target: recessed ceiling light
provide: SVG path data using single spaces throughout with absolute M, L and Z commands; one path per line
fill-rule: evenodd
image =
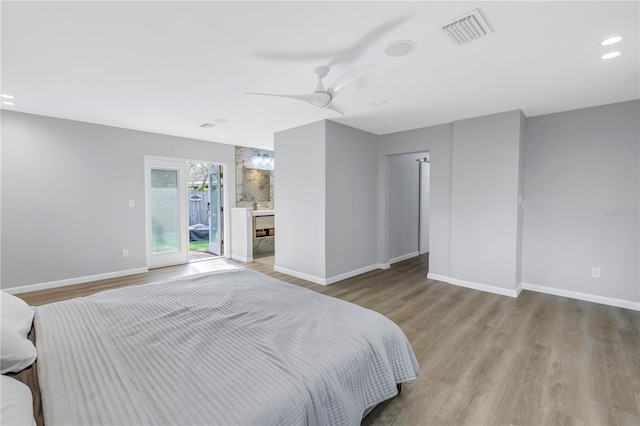
M 5 94 L 1 94 L 3 95 L 0 95 L 1 98 L 8 99 L 15 99 L 15 97 L 11 95 Z
M 611 59 L 617 57 L 622 53 L 618 51 L 613 51 L 615 52 L 611 52 L 604 55 L 602 57 L 603 60 Z
M 601 45 L 605 46 L 607 45 L 611 45 L 617 43 L 622 40 L 622 37 L 620 36 L 613 36 L 615 37 L 611 37 L 601 42 Z
M 216 124 L 210 123 L 206 123 L 206 122 L 200 125 L 199 126 L 199 127 L 204 128 L 212 128 L 216 126 Z
M 386 121 L 383 123 L 387 126 L 395 125 L 396 123 L 396 121 L 392 120 L 388 120 L 390 121 Z
M 399 57 L 407 55 L 417 48 L 417 44 L 410 40 L 397 40 L 389 44 L 385 50 L 385 52 L 388 56 L 395 57 Z
M 5 105 L 7 105 L 14 106 L 15 104 L 15 103 L 7 101 L 2 101 L 1 103 Z

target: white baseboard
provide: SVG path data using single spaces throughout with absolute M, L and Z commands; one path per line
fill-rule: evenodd
M 639 311 L 640 311 L 640 303 L 619 299 L 577 292 L 549 287 L 530 284 L 526 283 L 522 283 L 522 288 L 528 290 L 564 297 L 591 302 L 618 307 Z
M 511 290 L 488 285 L 455 279 L 445 276 L 436 274 L 428 273 L 427 278 L 460 286 L 517 298 L 522 290 L 526 290 L 591 302 L 640 311 L 640 303 L 619 299 L 565 290 L 549 287 L 530 284 L 522 282 L 518 284 L 515 290 Z
M 239 256 L 235 255 L 231 255 L 230 258 L 234 260 L 240 261 L 245 263 L 254 261 L 253 260 L 253 257 L 246 258 L 246 257 Z
M 455 285 L 478 290 L 492 293 L 512 297 L 517 298 L 518 294 L 515 289 L 510 289 L 479 283 L 462 280 L 453 278 L 449 278 L 449 283 Z
M 324 285 L 329 285 L 345 279 L 365 273 L 376 269 L 380 269 L 378 264 L 373 264 L 368 266 L 337 275 L 326 279 L 326 284 Z
M 517 298 L 523 289 L 523 283 L 521 282 L 517 284 L 516 289 L 516 296 Z
M 314 276 L 304 273 L 290 269 L 278 266 L 274 266 L 274 271 L 279 272 L 299 278 L 322 285 L 326 285 L 326 279 Z
M 516 298 L 519 293 L 519 289 L 510 290 L 510 289 L 503 288 L 490 285 L 473 282 L 457 279 L 442 275 L 428 273 L 427 278 L 463 287 L 492 293 Z
M 449 278 L 450 277 L 441 275 L 430 273 L 431 272 L 427 273 L 427 278 L 430 279 L 447 283 L 449 282 Z
M 399 262 L 405 260 L 415 257 L 419 256 L 419 252 L 416 251 L 416 252 L 409 253 L 395 258 L 389 260 L 390 265 L 391 264 Z
M 377 266 L 378 269 L 383 269 L 383 270 L 391 268 L 390 267 L 390 263 L 378 263 Z
M 3 289 L 3 291 L 13 294 L 18 294 L 35 291 L 60 287 L 96 281 L 148 272 L 149 268 L 145 267 L 113 272 L 61 280 L 34 284 Z
M 279 272 L 322 285 L 330 285 L 343 280 L 377 269 L 386 269 L 390 266 L 383 264 L 375 264 L 337 275 L 327 278 L 322 278 L 286 268 L 278 266 L 274 266 L 274 271 Z

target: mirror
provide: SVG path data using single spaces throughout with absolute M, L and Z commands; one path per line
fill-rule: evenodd
M 242 201 L 270 201 L 270 171 L 268 170 L 253 169 L 249 168 L 243 168 L 242 197 Z

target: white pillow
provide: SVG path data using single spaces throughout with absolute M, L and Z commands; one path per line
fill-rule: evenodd
M 10 377 L 3 375 L 0 383 L 1 391 L 1 403 L 0 416 L 3 425 L 27 426 L 35 426 L 36 424 L 34 417 L 31 390 L 26 385 L 19 381 Z
M 0 315 L 1 319 L 0 342 L 0 352 L 1 358 L 0 369 L 2 374 L 10 372 L 18 372 L 30 366 L 36 359 L 36 349 L 32 342 L 26 338 L 30 330 L 34 318 L 35 310 L 27 304 L 21 299 L 4 291 L 0 291 Z

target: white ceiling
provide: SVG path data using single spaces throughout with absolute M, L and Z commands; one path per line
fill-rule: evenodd
M 1 92 L 15 96 L 15 106 L 2 106 L 11 110 L 238 145 L 272 148 L 274 132 L 326 118 L 377 134 L 389 133 L 519 108 L 531 116 L 639 98 L 639 2 L 273 2 L 1 2 Z M 312 67 L 333 64 L 325 81 L 328 85 L 347 69 L 370 63 L 378 65 L 366 78 L 345 89 L 336 102 L 348 110 L 345 116 L 290 99 L 250 96 L 243 92 L 310 93 L 316 87 Z M 463 46 L 456 46 L 437 26 L 479 7 L 495 30 L 495 34 Z M 413 39 L 418 47 L 411 55 L 398 58 L 386 56 L 384 50 L 392 40 Z M 600 46 L 602 40 L 613 35 L 624 35 L 623 41 L 612 47 Z M 602 54 L 619 49 L 623 55 L 603 62 Z M 211 129 L 199 128 L 200 123 L 226 121 Z

